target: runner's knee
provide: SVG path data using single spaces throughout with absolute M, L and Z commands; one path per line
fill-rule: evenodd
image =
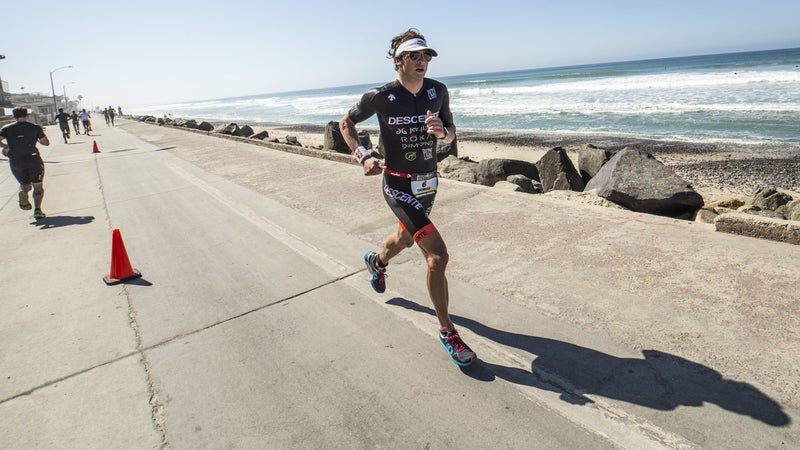
M 444 272 L 449 260 L 449 256 L 446 251 L 442 253 L 433 254 L 435 253 L 429 253 L 426 258 L 429 271 L 440 272 Z
M 409 248 L 413 246 L 415 242 L 413 238 L 409 233 L 405 232 L 400 232 L 402 233 L 398 233 L 397 240 L 398 245 L 399 245 L 405 248 Z

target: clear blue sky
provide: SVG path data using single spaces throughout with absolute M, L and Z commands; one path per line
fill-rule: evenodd
M 429 76 L 436 77 L 498 71 L 753 50 L 800 47 L 800 0 L 764 0 L 757 2 L 729 0 L 615 1 L 470 1 L 363 1 L 227 1 L 140 0 L 132 1 L 95 0 L 26 2 L 9 0 L 1 8 L 0 43 L 0 74 L 14 92 L 51 92 L 49 71 L 62 66 L 75 66 L 54 72 L 56 94 L 66 89 L 68 96 L 84 95 L 85 106 L 132 106 L 184 100 L 196 100 L 389 81 L 396 76 L 386 55 L 391 37 L 412 26 L 419 29 L 441 56 L 430 65 Z

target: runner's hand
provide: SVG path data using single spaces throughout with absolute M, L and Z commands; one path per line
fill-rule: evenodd
M 441 139 L 445 136 L 444 127 L 443 123 L 439 117 L 433 115 L 429 109 L 426 116 L 425 123 L 427 129 L 427 133 Z
M 381 160 L 374 157 L 371 157 L 364 161 L 363 166 L 365 176 L 377 175 L 383 172 L 384 166 Z

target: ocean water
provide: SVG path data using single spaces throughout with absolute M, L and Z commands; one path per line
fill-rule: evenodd
M 698 56 L 443 77 L 434 77 L 448 85 L 456 125 L 463 130 L 513 131 L 546 134 L 595 135 L 687 141 L 797 144 L 800 140 L 800 48 Z M 366 89 L 384 84 L 388 79 L 373 84 L 231 98 L 146 106 L 132 109 L 132 113 L 208 119 L 222 121 L 325 124 L 332 120 L 338 121 Z M 375 118 L 366 124 L 377 126 Z

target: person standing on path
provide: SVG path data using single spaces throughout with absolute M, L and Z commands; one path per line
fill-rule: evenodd
M 109 106 L 107 110 L 108 111 L 108 115 L 110 120 L 111 126 L 114 126 L 114 119 L 116 114 L 113 107 L 111 106 Z
M 369 251 L 363 257 L 370 274 L 372 288 L 379 293 L 385 292 L 386 267 L 391 259 L 403 250 L 417 243 L 427 264 L 427 287 L 439 323 L 440 341 L 454 363 L 466 367 L 476 360 L 476 355 L 461 339 L 449 315 L 449 295 L 445 271 L 448 260 L 447 248 L 441 235 L 429 218 L 438 185 L 437 171 L 436 140 L 452 143 L 456 132 L 449 104 L 449 92 L 444 84 L 425 77 L 430 62 L 438 53 L 428 46 L 423 35 L 412 28 L 392 39 L 389 54 L 397 74 L 397 79 L 381 87 L 367 91 L 356 105 L 347 112 L 339 124 L 343 137 L 367 176 L 382 174 L 384 199 L 399 220 L 397 231 L 388 236 L 380 253 Z M 381 141 L 385 151 L 385 164 L 371 155 L 359 142 L 356 124 L 376 114 L 378 115 Z
M 13 113 L 16 122 L 7 125 L 0 129 L 0 147 L 3 155 L 9 158 L 10 169 L 20 185 L 20 190 L 18 195 L 20 208 L 24 210 L 31 210 L 31 205 L 28 195 L 29 190 L 33 189 L 34 211 L 34 218 L 38 220 L 46 217 L 41 208 L 44 192 L 43 188 L 44 164 L 36 146 L 37 142 L 46 146 L 50 144 L 49 140 L 41 126 L 28 122 L 28 113 L 26 108 L 14 108 Z
M 90 119 L 91 117 L 89 113 L 84 109 L 82 109 L 82 111 L 79 115 L 83 125 L 85 132 L 86 135 L 89 135 L 89 131 L 91 130 L 90 125 Z

